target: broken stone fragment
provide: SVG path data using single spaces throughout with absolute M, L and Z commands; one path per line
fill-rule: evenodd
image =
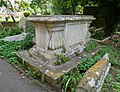
M 106 56 L 105 54 L 101 60 L 100 60 L 94 65 L 89 69 L 88 69 L 81 80 L 76 89 L 76 92 L 99 92 L 103 84 L 105 78 L 109 70 L 110 66 L 108 54 L 106 54 Z
M 7 42 L 16 41 L 20 41 L 25 39 L 27 35 L 27 33 L 24 33 L 23 31 L 23 33 L 16 35 L 6 37 L 2 39 L 0 39 L 0 40 L 9 41 Z

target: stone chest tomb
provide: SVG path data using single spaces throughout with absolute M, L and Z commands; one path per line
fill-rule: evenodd
M 28 20 L 34 24 L 36 31 L 36 45 L 28 51 L 24 51 L 20 53 L 20 55 L 23 59 L 24 60 L 32 66 L 38 68 L 41 72 L 47 76 L 47 81 L 53 85 L 56 86 L 57 81 L 61 76 L 77 66 L 79 61 L 74 57 L 74 53 L 78 51 L 81 52 L 84 48 L 87 41 L 89 40 L 90 34 L 88 30 L 91 22 L 95 19 L 93 16 L 77 15 L 51 15 L 47 16 L 31 16 L 26 19 Z M 68 57 L 72 57 L 70 61 L 67 62 L 60 65 L 56 65 L 54 64 L 56 61 L 56 55 L 60 55 L 58 54 L 63 54 Z
M 80 16 L 76 15 L 72 16 L 64 15 L 55 15 L 53 16 L 32 16 L 27 19 L 32 22 L 35 26 L 36 30 L 36 48 L 39 48 L 43 53 L 44 55 L 45 53 L 49 55 L 49 56 L 53 54 L 54 54 L 53 51 L 59 54 L 60 54 L 64 47 L 65 50 L 66 49 L 65 55 L 71 55 L 75 53 L 73 52 L 80 51 L 80 53 L 83 49 L 85 44 L 89 37 L 89 33 L 88 31 L 90 24 L 94 18 L 91 16 Z

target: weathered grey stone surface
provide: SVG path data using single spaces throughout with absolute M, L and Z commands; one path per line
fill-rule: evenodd
M 30 16 L 28 19 L 28 20 L 33 21 L 44 21 L 42 22 L 49 21 L 49 22 L 56 21 L 61 21 L 72 20 L 70 21 L 78 20 L 76 21 L 83 20 L 91 20 L 96 19 L 92 17 L 94 16 L 84 15 L 44 15 L 42 16 Z
M 106 77 L 108 72 L 110 68 L 110 66 L 108 54 L 104 55 L 106 56 L 102 56 L 104 57 L 89 69 L 87 71 L 84 75 L 77 87 L 76 90 L 76 92 L 100 92 L 102 86 L 104 82 L 105 77 Z
M 77 15 L 71 16 L 73 15 L 54 15 L 52 16 L 32 16 L 27 18 L 27 20 L 31 21 L 35 26 L 36 30 L 36 49 L 38 48 L 43 52 L 49 55 L 49 54 L 54 53 L 61 54 L 62 49 L 65 49 L 65 55 L 69 56 L 73 55 L 76 51 L 80 51 L 81 52 L 84 48 L 84 46 L 90 36 L 89 32 L 88 31 L 90 24 L 94 18 L 93 16 Z
M 24 51 L 19 53 L 18 52 L 18 56 L 22 58 L 25 62 L 29 63 L 31 66 L 35 66 L 37 68 L 43 73 L 48 76 L 52 78 L 50 79 L 56 80 L 60 78 L 61 76 L 69 71 L 74 68 L 79 64 L 79 59 L 78 61 L 79 57 L 75 57 L 73 58 L 68 62 L 64 63 L 60 65 L 56 65 L 53 63 L 57 61 L 49 61 L 45 59 L 44 60 L 42 56 L 39 56 L 39 57 L 35 55 L 30 55 L 32 54 L 28 51 Z
M 61 77 L 62 76 L 70 71 L 76 67 L 80 62 L 80 60 L 81 56 L 88 55 L 88 56 L 94 53 L 94 54 L 98 52 L 99 51 L 98 49 L 100 48 L 97 48 L 97 49 L 93 51 L 90 53 L 81 53 L 81 55 L 79 56 L 75 56 L 71 57 L 71 60 L 65 63 L 58 65 L 53 64 L 57 61 L 55 60 L 49 60 L 48 58 L 48 60 L 42 56 L 42 55 L 38 53 L 38 54 L 36 53 L 40 50 L 37 51 L 37 49 L 33 49 L 35 53 L 33 54 L 29 51 L 24 51 L 16 54 L 18 55 L 18 56 L 22 58 L 23 62 L 24 63 L 28 63 L 26 64 L 30 67 L 34 67 L 37 68 L 41 72 L 46 75 L 46 79 L 50 85 L 51 84 L 54 88 L 58 88 L 59 87 L 58 83 L 59 85 L 59 80 Z
M 0 40 L 9 41 L 19 41 L 24 40 L 27 34 L 28 33 L 20 33 L 22 34 L 11 36 L 9 36 L 2 39 Z
M 90 36 L 88 32 L 88 27 L 89 29 L 90 24 L 94 18 L 93 16 L 75 16 L 55 15 L 53 16 L 32 16 L 27 18 L 27 20 L 31 21 L 34 25 L 36 30 L 36 45 L 32 47 L 29 51 L 24 51 L 18 54 L 18 56 L 22 58 L 27 64 L 40 70 L 40 72 L 41 72 L 47 76 L 46 79 L 49 83 L 55 87 L 56 86 L 58 87 L 57 83 L 61 76 L 73 69 L 79 64 L 79 57 L 74 57 L 74 53 L 78 51 L 80 52 L 84 49 L 84 45 L 85 45 L 87 41 Z M 60 65 L 56 65 L 54 64 L 57 60 L 57 59 L 56 55 L 60 55 L 58 54 L 63 54 L 66 56 L 71 57 L 71 60 L 68 62 L 64 63 Z

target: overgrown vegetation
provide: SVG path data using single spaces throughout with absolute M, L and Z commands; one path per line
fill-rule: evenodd
M 105 55 L 103 54 L 108 53 L 109 55 L 110 61 L 112 65 L 118 64 L 118 56 L 120 56 L 120 52 L 115 49 L 115 48 L 107 46 L 103 46 L 105 47 L 101 48 L 99 52 L 97 52 L 101 55 Z
M 63 87 L 64 92 L 66 92 L 66 90 L 69 90 L 71 92 L 75 92 L 75 89 L 80 80 L 87 69 L 88 69 L 93 65 L 99 60 L 100 60 L 101 56 L 99 55 L 95 55 L 97 56 L 86 56 L 81 58 L 80 63 L 76 68 L 74 71 L 72 71 L 69 73 L 65 75 L 61 78 L 61 83 Z
M 12 63 L 13 64 L 18 63 L 18 58 L 15 53 L 15 52 L 27 49 L 31 48 L 33 45 L 32 41 L 27 37 L 26 40 L 20 41 L 7 42 L 7 41 L 0 40 L 0 55 L 5 58 L 9 60 L 11 64 Z
M 75 71 L 71 71 L 71 72 L 67 74 L 62 77 L 60 82 L 61 82 L 62 87 L 64 91 L 65 92 L 69 90 L 69 91 L 74 92 L 75 92 L 75 89 L 81 78 L 82 78 L 83 74 L 79 72 L 81 71 L 78 70 L 78 67 Z
M 1 40 L 0 41 L 0 56 L 1 56 L 9 60 L 11 62 L 9 63 L 15 64 L 20 62 L 17 61 L 19 61 L 17 56 L 16 56 L 15 52 L 31 48 L 32 47 L 34 43 L 33 44 L 32 39 L 34 35 L 29 32 L 28 33 L 28 34 L 25 39 L 26 40 L 19 41 L 15 41 L 9 42 Z M 1 39 L 7 36 L 12 36 L 18 34 L 20 34 L 21 33 L 18 27 L 5 27 L 4 26 L 3 31 L 0 32 L 0 37 Z
M 64 92 L 66 92 L 66 90 L 70 91 L 71 92 L 75 92 L 76 85 L 77 85 L 82 77 L 78 77 L 80 76 L 78 75 L 83 76 L 84 73 L 92 66 L 98 61 L 102 58 L 101 57 L 107 53 L 108 53 L 110 58 L 110 63 L 111 61 L 112 65 L 118 65 L 119 63 L 118 56 L 120 56 L 120 52 L 118 51 L 114 48 L 107 46 L 103 46 L 96 55 L 92 56 L 85 56 L 80 59 L 80 62 L 75 71 L 71 72 L 67 74 L 62 77 L 61 82 L 62 83 Z M 112 91 L 113 89 L 114 91 L 115 89 L 115 92 L 119 92 L 120 91 L 116 91 L 117 90 L 120 90 L 118 89 L 119 87 L 119 81 L 113 83 L 111 82 L 112 80 L 111 74 L 108 74 L 108 76 L 105 81 L 105 84 L 104 85 L 106 84 L 107 86 L 102 86 L 106 88 L 105 89 L 103 88 L 102 90 L 106 90 L 104 91 L 101 92 L 109 92 L 109 91 L 105 91 L 107 90 L 108 90 L 108 86 L 110 86 L 111 87 L 112 85 Z M 119 80 L 120 76 L 119 78 L 120 73 L 119 72 L 116 76 L 116 79 Z M 70 82 L 71 81 L 73 82 Z M 118 85 L 115 85 L 116 84 Z
M 91 37 L 95 39 L 102 40 L 106 38 L 104 32 L 102 31 L 97 31 L 93 33 L 92 33 Z
M 103 85 L 101 92 L 120 92 L 120 70 L 118 69 L 114 66 L 112 66 L 110 70 L 110 72 L 107 76 Z M 120 68 L 120 67 L 119 66 L 119 68 Z
M 59 55 L 57 55 L 57 61 L 53 64 L 58 65 L 59 65 L 66 62 L 70 61 L 70 57 L 66 57 L 65 55 L 61 54 Z M 98 42 L 92 41 L 91 41 L 87 43 L 86 46 L 85 51 L 89 52 L 96 48 L 98 44 L 96 43 Z M 78 56 L 80 55 L 80 52 L 78 51 L 74 53 L 77 57 Z M 88 59 L 90 58 L 89 56 Z M 86 59 L 87 59 L 87 58 L 86 57 Z M 84 60 L 83 59 L 83 61 L 84 61 Z M 88 65 L 89 65 L 89 64 L 88 63 Z M 83 66 L 84 66 L 84 65 L 83 64 Z
M 88 69 L 98 61 L 104 54 L 108 53 L 110 58 L 110 62 L 112 63 L 112 67 L 116 67 L 116 69 L 115 74 L 110 72 L 110 73 L 106 79 L 103 87 L 101 92 L 109 92 L 109 89 L 113 90 L 113 92 L 119 92 L 120 90 L 120 70 L 119 72 L 120 66 L 119 64 L 120 62 L 118 58 L 120 55 L 120 51 L 112 47 L 108 46 L 103 46 L 98 53 L 93 56 L 85 56 L 81 57 L 80 62 L 80 63 L 76 68 L 75 70 L 68 73 L 63 76 L 62 76 L 61 80 L 61 84 L 64 91 L 65 92 L 69 91 L 71 92 L 75 92 L 75 89 L 80 80 L 87 69 Z M 45 75 L 41 74 L 38 69 L 30 69 L 25 66 L 26 65 L 20 64 L 20 60 L 16 55 L 15 52 L 24 50 L 28 49 L 32 47 L 34 43 L 33 44 L 32 39 L 34 35 L 34 28 L 31 28 L 31 26 L 27 28 L 26 32 L 28 32 L 28 34 L 25 40 L 19 41 L 8 42 L 1 40 L 0 41 L 0 56 L 6 58 L 12 64 L 19 64 L 23 67 L 27 75 L 29 75 L 33 78 L 42 80 L 43 81 L 44 81 Z M 20 32 L 17 28 L 17 27 L 13 28 L 9 28 L 11 29 L 3 28 L 6 30 L 1 31 L 0 34 L 0 38 L 2 39 L 4 37 L 12 35 L 19 34 Z M 70 60 L 68 57 L 66 57 L 62 54 L 58 56 L 58 61 L 55 63 L 58 65 L 62 63 L 66 62 Z M 92 50 L 98 45 L 96 42 L 90 41 L 86 48 L 86 51 L 90 52 Z M 79 55 L 78 51 L 77 53 L 76 51 L 76 55 Z M 114 77 L 116 78 L 113 78 Z
M 99 54 L 95 55 L 97 56 L 88 56 L 84 57 L 80 60 L 80 64 L 78 66 L 80 71 L 84 72 L 97 62 L 99 60 L 101 59 L 99 58 L 103 57 Z
M 97 45 L 97 42 L 93 41 L 89 41 L 87 44 L 87 46 L 85 48 L 86 51 L 89 52 L 93 50 L 93 49 L 97 47 L 98 43 Z
M 101 91 L 102 92 L 120 92 L 120 69 L 119 71 L 120 67 L 120 64 L 119 66 L 120 60 L 120 51 L 119 51 L 115 48 L 107 46 L 105 46 L 102 48 L 101 49 L 99 52 L 100 55 L 101 53 L 101 55 L 107 52 L 109 53 L 110 61 L 112 65 L 109 73 L 105 80 L 103 87 Z
M 0 56 L 7 59 L 9 62 L 9 63 L 14 64 L 16 64 L 22 68 L 26 73 L 26 76 L 27 74 L 30 78 L 31 77 L 35 79 L 40 79 L 43 83 L 44 79 L 44 74 L 40 73 L 40 71 L 36 69 L 28 68 L 25 64 L 21 63 L 21 59 L 16 55 L 16 52 L 24 50 L 30 49 L 33 45 L 31 38 L 33 38 L 29 35 L 28 35 L 25 40 L 19 41 L 8 42 L 6 41 L 1 40 L 0 43 Z
M 70 58 L 65 56 L 66 55 L 61 54 L 59 55 L 57 55 L 57 61 L 53 64 L 58 65 L 59 65 L 68 61 L 70 61 Z
M 27 75 L 32 78 L 39 80 L 42 82 L 46 81 L 45 80 L 45 75 L 38 70 L 39 69 L 34 68 L 30 68 L 26 66 L 27 67 L 23 66 L 24 70 L 25 70 L 26 74 Z
M 18 26 L 14 26 L 16 27 L 3 27 L 0 32 L 0 39 L 1 39 L 7 36 L 11 36 L 16 35 L 21 33 L 21 31 L 20 31 Z
M 32 69 L 33 68 L 28 68 L 25 64 L 21 63 L 21 59 L 17 57 L 19 56 L 16 55 L 16 51 L 17 52 L 30 49 L 34 44 L 32 40 L 32 39 L 35 33 L 34 30 L 35 29 L 31 26 L 26 28 L 26 32 L 28 33 L 25 39 L 21 41 L 15 41 L 9 42 L 1 40 L 0 41 L 0 57 L 5 58 L 7 59 L 9 63 L 14 64 L 16 64 L 22 68 L 26 73 L 26 75 L 27 75 L 35 79 L 40 79 L 43 83 L 45 76 L 45 75 L 41 73 L 40 72 L 40 71 L 34 68 Z M 1 30 L 0 33 L 0 38 L 3 38 L 7 36 L 12 36 L 18 34 L 20 34 L 20 31 L 18 27 L 4 27 L 2 32 Z M 26 25 L 31 25 L 31 24 L 27 22 L 28 24 Z

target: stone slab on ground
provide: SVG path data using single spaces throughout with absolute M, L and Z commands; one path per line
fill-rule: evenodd
M 51 61 L 45 61 L 43 60 L 39 57 L 31 57 L 29 53 L 29 51 L 24 51 L 16 54 L 21 58 L 22 58 L 22 59 L 29 67 L 36 68 L 41 72 L 47 76 L 46 79 L 51 85 L 57 88 L 60 88 L 60 85 L 57 85 L 58 80 L 62 77 L 61 76 L 73 69 L 79 64 L 79 57 L 75 57 L 73 58 L 68 62 L 64 63 L 60 65 L 56 65 Z
M 27 34 L 28 33 L 22 33 L 17 35 L 11 36 L 9 36 L 2 39 L 1 40 L 7 41 L 11 42 L 9 41 L 19 41 L 24 40 Z
M 23 51 L 16 54 L 21 58 L 22 58 L 24 65 L 25 63 L 28 67 L 32 68 L 36 68 L 42 73 L 46 75 L 46 79 L 48 83 L 52 85 L 53 87 L 58 89 L 59 87 L 60 89 L 59 80 L 63 75 L 76 68 L 76 67 L 79 63 L 80 62 L 80 58 L 83 56 L 86 56 L 93 55 L 99 51 L 100 47 L 98 46 L 97 48 L 92 51 L 88 53 L 89 52 L 84 52 L 79 55 L 80 56 L 75 56 L 71 57 L 71 60 L 65 63 L 59 65 L 55 65 L 54 62 L 54 61 L 45 60 L 41 59 L 44 57 L 40 56 L 33 55 L 28 51 Z
M 40 86 L 37 85 L 32 82 L 17 71 L 8 63 L 6 61 L 2 59 L 0 59 L 0 92 L 48 92 Z
M 104 80 L 107 75 L 111 65 L 109 62 L 109 59 L 108 54 L 105 54 L 101 60 L 100 60 L 96 63 L 90 68 L 86 71 L 83 77 L 80 81 L 76 88 L 76 92 L 100 92 L 101 89 L 104 82 Z

